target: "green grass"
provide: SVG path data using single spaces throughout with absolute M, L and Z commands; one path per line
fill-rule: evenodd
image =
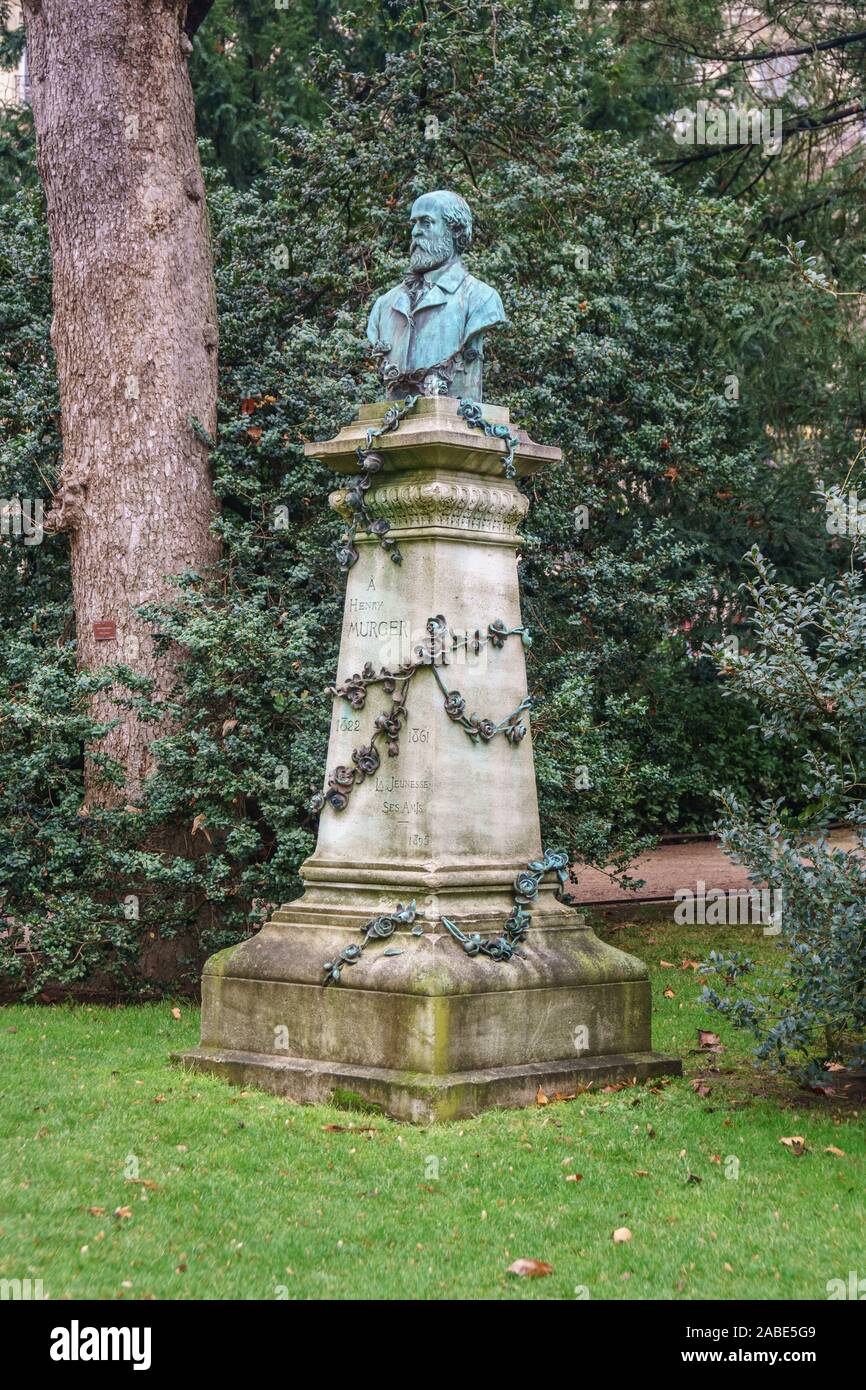
M 326 1107 L 302 1107 L 169 1067 L 168 1053 L 197 1041 L 197 1014 L 182 1003 L 178 1022 L 167 1005 L 119 1008 L 21 1007 L 1 1009 L 0 1277 L 42 1279 L 47 1298 L 576 1298 L 584 1287 L 592 1299 L 825 1298 L 828 1279 L 866 1274 L 863 1126 L 855 1104 L 817 1098 L 753 1070 L 744 1040 L 697 1003 L 700 987 L 692 970 L 659 968 L 659 961 L 700 960 L 708 947 L 707 929 L 659 924 L 613 930 L 611 939 L 653 963 L 656 1047 L 682 1053 L 689 1077 L 654 1089 L 643 1086 L 423 1130 Z M 547 1278 L 517 1279 L 504 1272 L 516 1256 L 546 1260 L 555 1272 Z M 727 1050 L 718 1057 L 695 1052 L 699 1026 L 720 1032 Z M 769 952 L 774 944 L 749 929 L 726 930 L 754 951 Z M 803 1134 L 808 1150 L 798 1157 L 778 1141 Z M 614 1246 L 612 1232 L 627 1225 L 631 1242 Z M 704 1097 L 689 1082 L 698 1071 L 711 1091 Z M 325 1125 L 364 1126 L 373 1129 L 326 1130 Z

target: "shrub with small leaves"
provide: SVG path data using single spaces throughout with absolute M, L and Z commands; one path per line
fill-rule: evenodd
M 731 693 L 759 702 L 763 735 L 783 747 L 793 769 L 800 766 L 800 804 L 794 812 L 784 800 L 764 800 L 751 808 L 729 793 L 723 793 L 722 847 L 736 862 L 746 866 L 752 883 L 765 884 L 777 895 L 778 969 L 757 978 L 754 963 L 738 955 L 712 951 L 707 969 L 728 982 L 727 994 L 708 986 L 706 1000 L 756 1037 L 758 1059 L 827 1085 L 827 1064 L 866 1065 L 866 736 L 866 596 L 863 589 L 861 541 L 852 546 L 852 571 L 836 582 L 821 581 L 800 592 L 780 582 L 772 566 L 756 550 L 751 557 L 757 574 L 748 585 L 754 634 L 752 651 L 720 657 L 729 676 Z M 828 838 L 829 827 L 840 819 L 849 826 L 853 843 L 843 847 Z M 732 994 L 730 987 L 749 981 L 749 990 Z

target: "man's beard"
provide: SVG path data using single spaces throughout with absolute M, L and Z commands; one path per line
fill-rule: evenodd
M 437 268 L 443 264 L 455 254 L 452 237 L 447 234 L 441 237 L 426 237 L 415 242 L 411 247 L 410 260 L 410 270 L 417 272 L 423 272 Z

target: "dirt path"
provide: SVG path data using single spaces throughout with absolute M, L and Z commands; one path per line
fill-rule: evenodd
M 601 871 L 576 865 L 578 884 L 568 889 L 581 903 L 590 906 L 621 906 L 631 903 L 670 902 L 677 890 L 698 891 L 698 886 L 702 881 L 706 891 L 746 888 L 750 887 L 746 871 L 726 857 L 716 840 L 695 840 L 677 843 L 666 843 L 633 862 L 629 871 L 632 877 L 645 879 L 644 885 L 638 892 L 627 892 L 621 889 Z M 849 831 L 838 831 L 831 834 L 832 842 L 842 848 L 852 848 L 856 840 Z

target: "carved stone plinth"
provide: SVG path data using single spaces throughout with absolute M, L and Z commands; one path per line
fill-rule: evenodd
M 344 810 L 323 806 L 316 850 L 301 868 L 306 893 L 280 909 L 256 936 L 211 958 L 204 969 L 201 1046 L 184 1056 L 185 1062 L 306 1101 L 350 1092 L 400 1118 L 422 1121 L 471 1114 L 488 1106 L 531 1104 L 539 1085 L 562 1093 L 584 1082 L 680 1071 L 679 1060 L 651 1052 L 649 983 L 643 963 L 601 942 L 546 883 L 530 908 L 533 921 L 521 955 L 504 962 L 467 954 L 441 923 L 444 915 L 466 934 L 499 935 L 512 908 L 514 878 L 542 853 L 531 737 L 473 739 L 443 708 L 446 693 L 460 692 L 467 712 L 500 725 L 525 702 L 527 690 L 517 568 L 518 532 L 528 501 L 502 473 L 503 440 L 485 436 L 458 416 L 456 399 L 422 399 L 396 430 L 376 442 L 385 464 L 366 497 L 370 511 L 389 520 L 404 560 L 398 567 L 373 537 L 358 536 L 359 561 L 349 570 L 337 683 L 365 669 L 402 668 L 430 638 L 428 619 L 446 619 L 438 670 L 420 669 L 409 684 L 397 756 L 389 758 L 380 740 L 381 762 L 352 787 Z M 334 701 L 327 770 L 353 766 L 353 751 L 368 744 L 391 697 L 373 684 L 361 709 L 340 698 Z M 323 965 L 361 937 L 362 924 L 411 900 L 417 903 L 419 936 L 407 925 L 342 969 L 339 983 L 323 987 Z M 356 448 L 388 407 L 369 405 L 335 439 L 307 447 L 339 473 L 357 472 Z M 560 459 L 560 452 L 522 437 L 516 463 L 521 476 Z M 516 634 L 498 643 L 487 640 L 495 620 Z M 508 424 L 507 411 L 485 404 L 486 418 Z M 345 513 L 346 492 L 335 492 L 330 504 Z

